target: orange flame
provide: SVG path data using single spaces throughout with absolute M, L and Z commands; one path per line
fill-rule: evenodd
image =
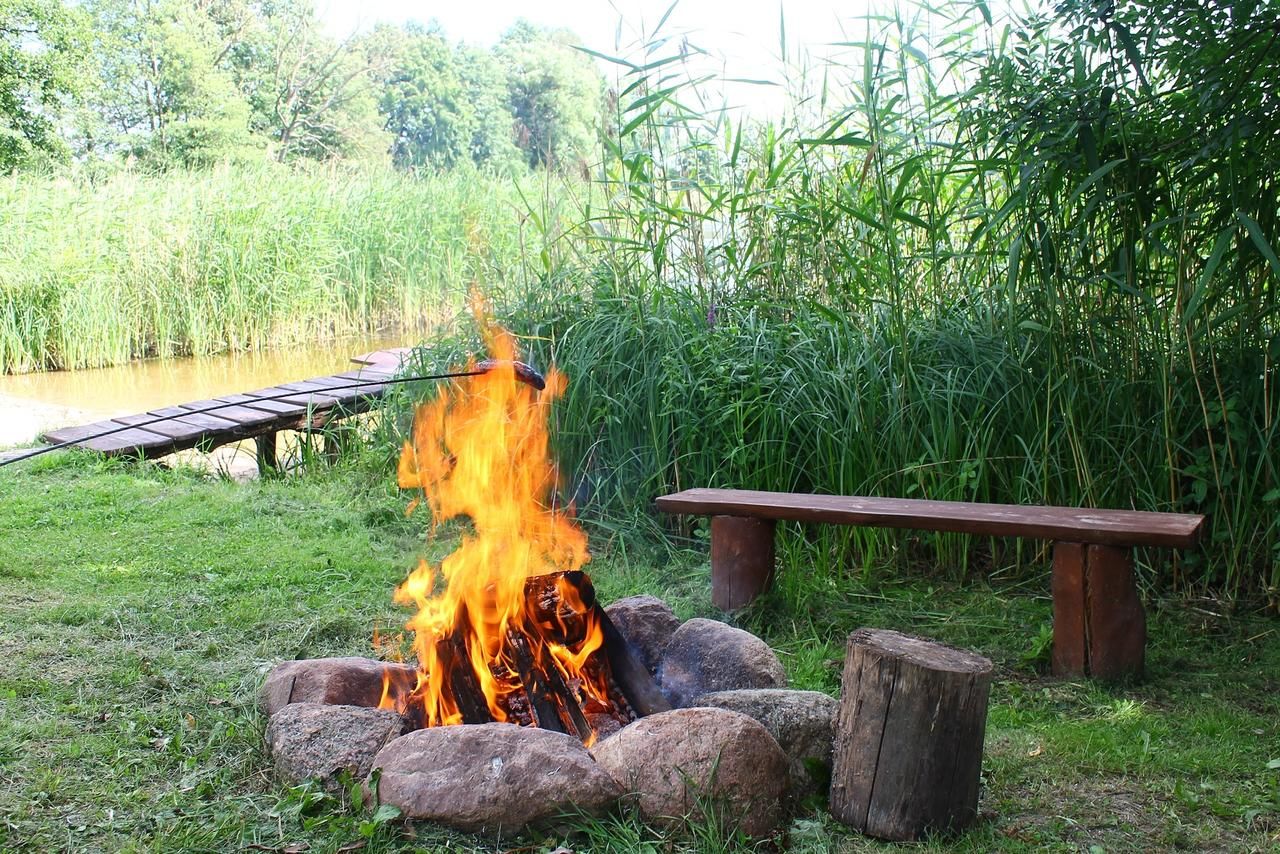
M 396 591 L 395 601 L 417 609 L 405 626 L 414 634 L 413 646 L 418 659 L 418 683 L 411 693 L 385 681 L 381 706 L 413 709 L 426 727 L 462 723 L 464 715 L 452 683 L 460 666 L 474 676 L 493 721 L 530 722 L 531 714 L 517 715 L 511 710 L 529 707 L 521 677 L 520 652 L 513 649 L 512 636 L 523 638 L 522 648 L 534 661 L 553 662 L 565 683 L 576 689 L 584 701 L 607 702 L 607 678 L 593 672 L 587 660 L 604 642 L 601 628 L 573 585 L 559 579 L 556 584 L 558 606 L 551 616 L 530 602 L 525 590 L 529 578 L 581 568 L 589 559 L 586 535 L 567 514 L 549 503 L 558 479 L 549 449 L 547 424 L 550 404 L 566 389 L 566 377 L 552 369 L 541 394 L 519 380 L 512 364 L 518 357 L 514 336 L 482 319 L 486 341 L 497 368 L 441 389 L 439 395 L 416 410 L 411 440 L 405 442 L 398 465 L 399 487 L 420 491 L 409 512 L 420 502 L 428 504 L 435 525 L 465 516 L 471 523 L 458 548 L 435 567 L 423 560 Z

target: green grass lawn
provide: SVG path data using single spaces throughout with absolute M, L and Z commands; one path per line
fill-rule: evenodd
M 704 826 L 682 837 L 651 829 L 626 813 L 603 820 L 571 820 L 559 835 L 495 842 L 392 821 L 376 821 L 347 801 L 273 780 L 255 694 L 265 672 L 280 658 L 372 653 L 371 632 L 404 620 L 390 594 L 421 550 L 447 552 L 447 540 L 424 545 L 420 519 L 403 519 L 404 500 L 367 464 L 248 484 L 60 455 L 0 471 L 0 850 L 367 851 L 717 851 L 747 847 Z M 956 586 L 933 581 L 831 581 L 793 559 L 785 569 L 779 591 L 737 619 L 778 649 L 795 686 L 838 693 L 844 638 L 858 626 L 888 626 L 978 650 L 998 664 L 989 713 L 980 824 L 967 835 L 926 846 L 938 850 L 1271 850 L 1280 845 L 1280 622 L 1224 616 L 1188 603 L 1151 604 L 1148 680 L 1123 689 L 1038 676 L 1050 614 L 1047 573 L 1015 587 Z M 596 537 L 589 569 L 603 599 L 647 591 L 667 598 L 681 616 L 711 615 L 705 549 L 669 551 Z M 798 817 L 783 837 L 760 846 L 795 851 L 860 851 L 882 847 L 846 831 L 820 811 Z

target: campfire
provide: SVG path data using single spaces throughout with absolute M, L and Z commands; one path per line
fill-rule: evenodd
M 550 405 L 566 389 L 566 377 L 552 369 L 544 380 L 518 360 L 515 338 L 508 331 L 486 324 L 485 337 L 492 358 L 467 368 L 478 373 L 442 388 L 436 398 L 419 406 L 398 464 L 399 487 L 417 492 L 408 511 L 427 505 L 433 527 L 457 519 L 470 521 L 457 549 L 435 566 L 423 560 L 395 592 L 395 601 L 417 609 L 406 625 L 417 669 L 387 668 L 379 707 L 398 711 L 413 729 L 466 723 L 507 722 L 569 733 L 589 745 L 644 715 L 670 708 L 648 671 L 611 623 L 582 568 L 589 560 L 586 535 L 572 518 L 572 508 L 555 501 L 559 478 L 549 450 L 548 419 Z M 383 644 L 393 652 L 404 644 Z
M 280 662 L 267 675 L 261 691 L 268 745 L 278 773 L 288 781 L 316 780 L 334 790 L 360 779 L 367 794 L 411 819 L 438 822 L 458 830 L 506 835 L 575 811 L 600 814 L 629 797 L 648 821 L 667 822 L 698 812 L 707 797 L 721 798 L 746 834 L 767 835 L 781 819 L 784 791 L 802 793 L 818 786 L 806 763 L 829 763 L 834 700 L 819 693 L 786 691 L 783 665 L 764 641 L 745 631 L 711 619 L 680 620 L 668 604 L 648 594 L 600 604 L 584 568 L 590 562 L 586 536 L 557 494 L 560 484 L 549 448 L 548 415 L 568 380 L 553 369 L 544 378 L 520 361 L 513 335 L 485 324 L 490 359 L 468 364 L 466 374 L 417 410 L 399 461 L 398 484 L 414 492 L 409 511 L 429 509 L 431 526 L 459 526 L 458 547 L 436 565 L 422 560 L 395 592 L 396 601 L 413 609 L 401 635 L 374 639 L 381 656 L 300 659 Z

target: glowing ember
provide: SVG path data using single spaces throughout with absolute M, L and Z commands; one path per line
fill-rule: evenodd
M 513 364 L 519 355 L 509 332 L 486 324 L 486 343 L 497 367 L 443 388 L 437 398 L 417 408 L 411 438 L 402 449 L 398 473 L 399 487 L 420 490 L 409 509 L 425 501 L 436 525 L 463 516 L 472 522 L 459 547 L 435 568 L 423 560 L 396 592 L 395 601 L 418 609 L 407 625 L 418 662 L 417 685 L 397 685 L 386 677 L 381 707 L 398 709 L 423 727 L 489 720 L 538 725 L 574 733 L 590 743 L 606 717 L 625 724 L 628 715 L 611 696 L 608 662 L 599 651 L 604 638 L 590 582 L 578 571 L 589 559 L 585 533 L 550 501 L 558 477 L 549 453 L 547 423 L 550 404 L 563 393 L 567 381 L 557 370 L 549 371 L 542 393 L 519 380 Z

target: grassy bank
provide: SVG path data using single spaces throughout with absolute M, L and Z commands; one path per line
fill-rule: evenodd
M 520 269 L 521 205 L 517 186 L 472 174 L 410 176 L 379 170 L 303 172 L 265 164 L 259 168 L 232 168 L 156 175 L 117 173 L 104 178 L 17 176 L 0 178 L 0 371 L 99 366 L 139 358 L 265 347 L 373 330 L 387 324 L 415 327 L 437 317 L 474 280 L 500 282 Z
M 298 478 L 243 484 L 202 480 L 191 474 L 78 461 L 68 455 L 4 471 L 0 486 L 0 619 L 0 846 L 8 850 L 229 850 L 251 845 L 267 850 L 336 851 L 363 841 L 366 851 L 550 851 L 560 844 L 582 851 L 742 851 L 744 847 L 712 832 L 699 841 L 649 828 L 629 815 L 575 824 L 573 831 L 502 843 L 384 821 L 304 787 L 284 786 L 270 776 L 255 691 L 267 668 L 279 658 L 371 653 L 371 627 L 401 620 L 390 594 L 421 546 L 418 524 L 405 521 L 388 473 L 348 467 Z M 1234 619 L 1174 603 L 1153 603 L 1149 679 L 1128 689 L 1059 682 L 1038 675 L 1050 611 L 1043 566 L 1024 586 L 883 583 L 821 577 L 791 564 L 778 594 L 741 619 L 778 649 L 795 686 L 837 692 L 844 636 L 864 624 L 908 630 L 979 650 L 999 665 L 990 708 L 980 825 L 958 839 L 927 846 L 937 851 L 1120 850 L 1146 847 L 1241 851 L 1266 849 L 1280 842 L 1280 770 L 1275 767 L 1280 715 L 1280 637 L 1272 623 Z M 597 536 L 591 573 L 605 600 L 641 591 L 665 596 L 683 617 L 709 614 L 705 549 L 664 553 L 618 549 Z M 776 845 L 797 852 L 881 850 L 882 846 L 849 834 L 822 812 L 799 815 Z

